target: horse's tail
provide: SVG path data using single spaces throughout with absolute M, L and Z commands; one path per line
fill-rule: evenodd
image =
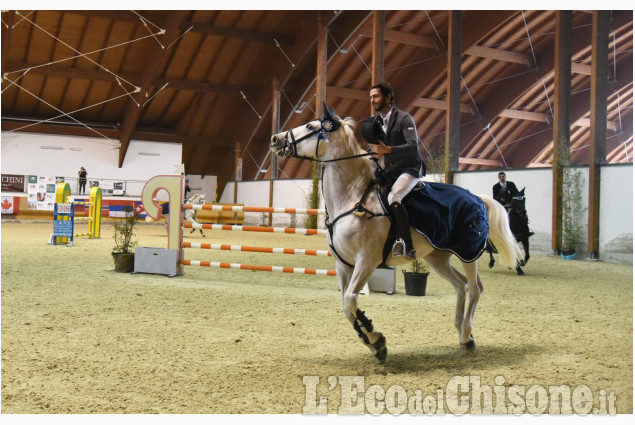
M 516 268 L 519 257 L 521 259 L 521 251 L 511 231 L 507 212 L 501 204 L 489 196 L 479 195 L 486 207 L 489 221 L 489 238 L 493 243 L 497 249 L 500 255 L 500 262 L 505 266 L 512 268 Z

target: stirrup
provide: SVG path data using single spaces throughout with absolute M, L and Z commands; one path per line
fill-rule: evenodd
M 401 237 L 394 242 L 392 250 L 392 256 L 394 257 L 398 257 L 402 256 L 406 254 L 406 246 L 405 242 Z

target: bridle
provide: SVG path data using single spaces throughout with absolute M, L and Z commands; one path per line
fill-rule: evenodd
M 337 130 L 342 125 L 338 122 L 335 123 L 330 120 L 326 120 L 322 118 L 320 121 L 320 129 L 314 129 L 300 138 L 296 139 L 292 129 L 287 132 L 284 139 L 284 144 L 281 150 L 284 156 L 289 155 L 295 158 L 317 161 L 320 144 L 323 141 L 328 142 L 328 138 L 323 134 L 326 132 L 332 132 Z M 315 151 L 315 158 L 299 155 L 297 148 L 298 144 L 314 136 L 317 135 L 317 141 Z M 309 126 L 308 122 L 305 126 Z
M 296 139 L 293 130 L 288 130 L 284 139 L 284 144 L 280 150 L 282 153 L 282 157 L 288 155 L 295 158 L 317 162 L 327 163 L 375 155 L 372 153 L 367 153 L 326 160 L 318 159 L 319 148 L 322 141 L 328 143 L 328 136 L 324 133 L 329 133 L 337 131 L 341 126 L 341 122 L 337 120 L 323 117 L 319 119 L 320 123 L 320 129 L 314 129 L 300 138 Z M 298 154 L 297 146 L 302 142 L 314 136 L 317 135 L 317 141 L 315 149 L 315 158 L 301 155 Z M 308 122 L 305 126 L 309 126 Z

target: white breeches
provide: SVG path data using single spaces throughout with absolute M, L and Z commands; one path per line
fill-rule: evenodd
M 393 185 L 388 196 L 388 201 L 389 205 L 395 202 L 401 203 L 402 199 L 411 191 L 418 182 L 419 178 L 407 173 L 402 173 L 398 178 Z

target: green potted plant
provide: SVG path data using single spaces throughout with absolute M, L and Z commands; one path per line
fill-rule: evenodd
M 405 291 L 407 295 L 424 296 L 426 291 L 427 283 L 427 279 L 429 275 L 429 267 L 425 261 L 421 259 L 417 259 L 409 264 L 408 271 L 402 270 L 403 275 L 404 275 Z
M 579 169 L 574 169 L 570 167 L 566 167 L 563 171 L 563 177 L 562 216 L 562 246 L 561 255 L 563 259 L 568 260 L 576 259 L 576 248 L 584 242 L 584 233 L 583 216 L 586 208 L 583 208 L 582 201 L 583 178 L 582 173 Z
M 134 249 L 138 242 L 133 240 L 134 234 L 134 227 L 139 220 L 140 216 L 140 211 L 130 206 L 125 206 L 123 210 L 125 214 L 123 220 L 114 221 L 114 238 L 115 244 L 113 248 L 112 255 L 114 260 L 116 272 L 132 272 L 134 269 Z

